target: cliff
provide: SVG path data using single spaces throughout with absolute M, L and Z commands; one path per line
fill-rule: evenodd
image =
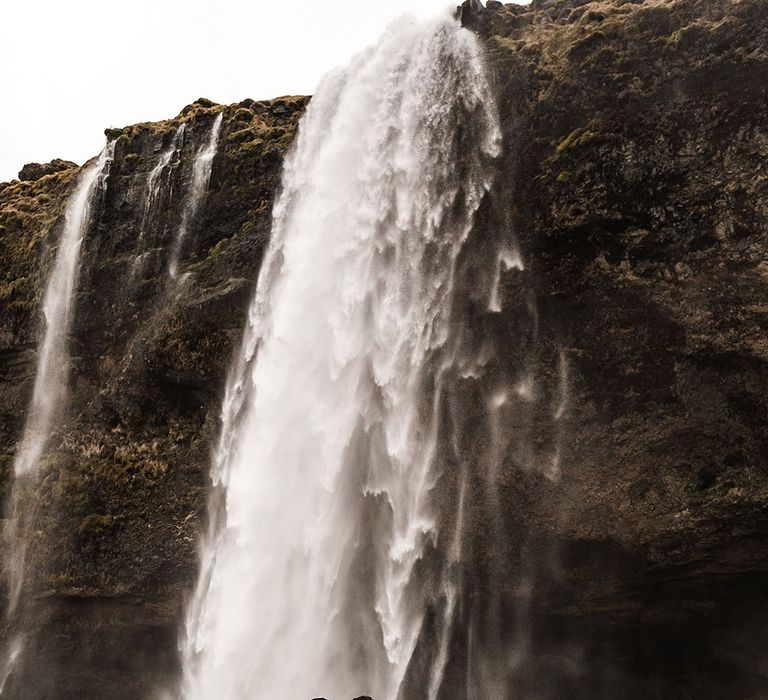
M 526 528 L 556 542 L 557 557 L 538 574 L 541 600 L 533 605 L 556 616 L 552 629 L 571 629 L 570 639 L 594 639 L 580 654 L 585 667 L 573 675 L 571 697 L 755 697 L 768 686 L 759 652 L 766 640 L 766 427 L 766 231 L 768 227 L 768 12 L 760 1 L 533 2 L 530 12 L 495 6 L 482 16 L 506 127 L 505 180 L 515 229 L 522 239 L 538 301 L 542 334 L 565 348 L 570 370 L 570 411 L 563 445 L 561 482 L 533 498 Z
M 768 385 L 768 245 L 768 17 L 763 0 L 536 0 L 529 6 L 464 4 L 461 20 L 485 42 L 504 129 L 504 150 L 493 190 L 481 209 L 477 237 L 463 267 L 470 315 L 473 281 L 489 273 L 482 239 L 502 235 L 519 243 L 526 270 L 507 270 L 501 280 L 502 313 L 480 316 L 475 333 L 493 337 L 500 372 L 516 364 L 515 337 L 535 325 L 538 340 L 528 350 L 551 391 L 539 402 L 541 411 L 564 384 L 564 418 L 504 427 L 524 435 L 541 454 L 558 444 L 551 474 L 510 459 L 499 487 L 504 538 L 492 562 L 478 521 L 471 572 L 479 598 L 491 581 L 503 589 L 502 627 L 526 626 L 530 659 L 516 691 L 551 698 L 757 698 L 768 689 L 768 672 L 759 654 L 767 640 Z M 239 338 L 269 232 L 282 159 L 295 135 L 305 97 L 227 106 L 209 188 L 182 249 L 182 274 L 172 281 L 166 269 L 192 176 L 192 156 L 204 142 L 220 107 L 199 99 L 173 120 L 108 131 L 116 156 L 94 221 L 84 241 L 73 331 L 70 395 L 37 491 L 30 495 L 37 517 L 30 568 L 35 596 L 27 602 L 35 635 L 5 694 L 19 698 L 144 697 L 171 684 L 177 671 L 177 639 L 184 603 L 195 578 L 198 534 L 205 523 L 209 452 L 216 433 L 226 369 Z M 42 294 L 63 220 L 63 207 L 80 171 L 75 165 L 58 160 L 49 167 L 25 167 L 21 181 L 0 185 L 0 477 L 6 492 L 34 376 Z M 184 122 L 184 143 L 152 208 L 147 208 L 147 178 Z M 473 396 L 461 405 L 471 422 Z
M 198 528 L 205 517 L 209 447 L 216 428 L 226 368 L 239 337 L 271 224 L 271 207 L 279 182 L 282 156 L 293 139 L 305 98 L 284 98 L 267 102 L 246 101 L 226 108 L 209 191 L 188 235 L 183 256 L 184 274 L 172 281 L 168 274 L 168 262 L 191 179 L 195 152 L 205 143 L 218 108 L 205 99 L 187 106 L 175 120 L 108 130 L 107 137 L 116 140 L 115 157 L 96 217 L 84 241 L 71 345 L 72 367 L 67 411 L 44 466 L 45 476 L 34 497 L 37 522 L 30 569 L 38 595 L 29 614 L 41 632 L 32 642 L 29 666 L 12 679 L 11 697 L 143 697 L 176 667 L 176 639 L 185 593 L 195 577 Z M 71 168 L 7 185 L 0 190 L 0 256 L 4 260 L 0 322 L 3 361 L 0 394 L 3 481 L 6 487 L 34 376 L 40 300 L 63 218 L 63 206 L 77 178 L 78 168 Z M 151 209 L 146 208 L 148 175 L 183 123 L 187 126 L 179 156 Z M 39 663 L 46 664 L 47 674 L 38 673 Z

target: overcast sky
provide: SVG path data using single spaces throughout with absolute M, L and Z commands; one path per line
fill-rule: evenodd
M 248 98 L 260 99 L 289 94 L 311 94 L 320 77 L 331 68 L 346 63 L 355 52 L 374 42 L 390 20 L 406 12 L 429 16 L 457 4 L 459 0 L 325 0 L 124 0 L 28 0 L 0 2 L 0 182 L 13 179 L 25 162 L 45 162 L 58 157 L 82 163 L 102 149 L 104 128 L 173 117 L 187 104 L 201 96 L 224 104 Z

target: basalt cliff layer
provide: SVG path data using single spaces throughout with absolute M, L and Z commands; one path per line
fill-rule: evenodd
M 768 633 L 768 425 L 768 11 L 763 0 L 536 0 L 529 6 L 464 3 L 460 19 L 483 40 L 505 132 L 494 187 L 481 207 L 473 250 L 463 262 L 464 297 L 478 337 L 492 337 L 496 348 L 514 347 L 535 326 L 535 356 L 543 387 L 540 420 L 503 426 L 552 460 L 549 472 L 510 458 L 498 487 L 504 547 L 491 553 L 483 543 L 486 524 L 478 515 L 467 572 L 481 601 L 500 590 L 502 628 L 527 630 L 515 698 L 754 698 L 768 693 L 768 670 L 761 656 Z M 178 670 L 177 642 L 185 601 L 195 580 L 198 535 L 205 524 L 209 455 L 217 429 L 226 369 L 239 339 L 269 233 L 283 157 L 295 136 L 305 97 L 226 106 L 209 188 L 180 251 L 180 275 L 171 279 L 167 269 L 193 174 L 193 156 L 205 141 L 220 106 L 199 99 L 171 121 L 108 130 L 116 156 L 83 247 L 71 342 L 70 393 L 32 502 L 38 515 L 31 549 L 28 647 L 3 694 L 13 698 L 145 698 L 172 686 Z M 7 492 L 34 377 L 41 299 L 63 221 L 64 206 L 81 169 L 62 160 L 46 166 L 26 166 L 19 181 L 0 185 L 0 480 Z M 525 270 L 505 269 L 500 278 L 500 312 L 473 311 L 473 283 L 497 263 L 483 258 L 483 239 L 506 236 L 519 244 Z M 147 179 L 183 123 L 185 137 L 158 197 L 147 207 Z M 501 372 L 521 359 L 512 350 L 493 359 Z M 460 407 L 471 425 L 475 395 L 469 389 Z M 556 399 L 563 407 L 556 426 L 549 410 Z

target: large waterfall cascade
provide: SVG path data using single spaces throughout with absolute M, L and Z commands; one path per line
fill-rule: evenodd
M 213 458 L 210 532 L 202 547 L 200 579 L 188 610 L 181 695 L 189 700 L 265 698 L 349 698 L 366 692 L 379 700 L 440 697 L 447 668 L 460 596 L 468 473 L 466 464 L 451 472 L 441 459 L 449 375 L 460 382 L 479 376 L 488 357 L 467 359 L 456 315 L 461 256 L 490 183 L 502 142 L 497 114 L 477 38 L 448 17 L 423 24 L 407 18 L 391 25 L 380 42 L 322 81 L 301 124 L 296 146 L 284 165 L 283 191 L 275 206 L 273 230 L 239 356 L 231 367 L 223 407 L 220 439 Z M 505 276 L 524 269 L 515 243 L 497 241 L 483 284 L 482 314 L 501 310 L 500 284 Z M 534 379 L 523 371 L 507 391 L 489 390 L 481 410 L 490 435 L 516 404 L 534 401 Z M 487 451 L 489 472 L 502 459 L 495 443 Z
M 105 184 L 114 157 L 115 141 L 110 141 L 93 164 L 84 169 L 66 207 L 61 235 L 43 300 L 43 333 L 38 349 L 38 358 L 32 397 L 27 411 L 24 430 L 14 463 L 14 479 L 8 505 L 9 516 L 4 528 L 6 575 L 9 587 L 8 596 L 7 623 L 14 630 L 4 667 L 0 673 L 0 693 L 23 647 L 23 625 L 16 619 L 27 572 L 27 551 L 35 514 L 26 511 L 22 493 L 39 477 L 40 464 L 66 396 L 69 369 L 68 336 L 71 328 L 78 277 L 81 244 L 93 217 L 93 206 Z

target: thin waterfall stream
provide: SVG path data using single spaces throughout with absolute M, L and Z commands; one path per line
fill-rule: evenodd
M 65 401 L 69 370 L 68 335 L 72 324 L 78 277 L 81 244 L 93 217 L 93 205 L 108 176 L 114 157 L 115 141 L 109 141 L 96 161 L 84 169 L 64 213 L 64 221 L 57 250 L 43 300 L 43 331 L 38 350 L 38 358 L 33 391 L 20 444 L 14 462 L 14 476 L 7 510 L 9 516 L 4 529 L 6 571 L 9 590 L 5 623 L 13 630 L 4 668 L 0 673 L 0 693 L 23 647 L 24 625 L 20 610 L 28 568 L 27 558 L 29 542 L 35 523 L 35 513 L 30 511 L 25 492 L 33 488 L 40 474 L 42 460 Z
M 350 698 L 364 692 L 379 700 L 407 697 L 408 676 L 416 676 L 422 698 L 437 699 L 443 681 L 459 594 L 464 484 L 455 488 L 449 506 L 435 502 L 442 471 L 438 441 L 445 405 L 444 378 L 456 368 L 459 346 L 452 322 L 458 261 L 479 207 L 491 185 L 494 159 L 501 153 L 501 131 L 478 40 L 449 16 L 426 23 L 406 18 L 391 25 L 381 42 L 323 80 L 300 126 L 298 142 L 284 166 L 282 195 L 276 204 L 270 247 L 262 267 L 240 353 L 232 365 L 223 406 L 220 439 L 212 463 L 211 531 L 203 546 L 200 579 L 188 612 L 182 696 L 190 700 L 264 698 Z M 518 264 L 510 251 L 501 253 L 484 306 L 496 307 L 500 274 Z
M 207 141 L 197 152 L 193 164 L 192 179 L 182 211 L 182 217 L 171 250 L 168 271 L 172 280 L 178 277 L 180 260 L 189 230 L 198 214 L 200 207 L 208 188 L 214 160 L 217 150 L 219 137 L 223 121 L 224 112 L 220 111 L 215 118 L 210 130 Z M 151 206 L 153 190 L 155 186 L 154 180 L 158 177 L 171 161 L 174 152 L 178 151 L 184 133 L 182 125 L 174 137 L 168 157 L 164 154 L 155 170 L 151 173 L 148 188 L 149 194 L 147 208 Z
M 34 472 L 49 438 L 52 423 L 63 399 L 66 388 L 68 363 L 67 338 L 72 319 L 73 305 L 78 276 L 80 247 L 91 217 L 91 206 L 94 194 L 107 175 L 114 156 L 114 142 L 110 142 L 93 165 L 84 171 L 65 212 L 65 221 L 53 268 L 50 274 L 43 303 L 44 330 L 40 346 L 32 399 L 26 415 L 26 423 L 22 440 L 14 465 L 15 475 L 22 476 Z
M 5 545 L 4 563 L 7 588 L 4 659 L 0 671 L 0 694 L 14 683 L 25 649 L 32 649 L 39 624 L 31 621 L 35 614 L 36 578 L 48 562 L 41 561 L 39 522 L 44 518 L 40 508 L 56 508 L 38 493 L 47 474 L 46 457 L 58 444 L 53 438 L 66 420 L 70 361 L 70 336 L 73 324 L 83 241 L 99 214 L 98 208 L 115 160 L 116 139 L 111 139 L 95 161 L 84 167 L 64 209 L 63 221 L 42 303 L 42 325 L 33 390 L 25 416 L 25 423 L 14 461 L 14 474 L 7 502 L 3 536 Z M 160 206 L 174 201 L 174 190 L 178 190 L 178 225 L 163 248 L 166 252 L 161 279 L 166 280 L 163 291 L 165 302 L 154 315 L 165 312 L 169 296 L 181 295 L 185 275 L 177 275 L 185 240 L 196 220 L 207 191 L 224 115 L 223 109 L 205 126 L 199 146 L 192 142 L 189 185 L 185 187 L 177 172 L 181 170 L 185 140 L 194 138 L 187 132 L 187 122 L 182 122 L 145 176 L 143 210 L 136 230 L 136 240 L 130 275 L 132 286 L 144 269 L 146 247 L 165 243 Z M 131 342 L 140 343 L 142 337 L 138 334 Z

